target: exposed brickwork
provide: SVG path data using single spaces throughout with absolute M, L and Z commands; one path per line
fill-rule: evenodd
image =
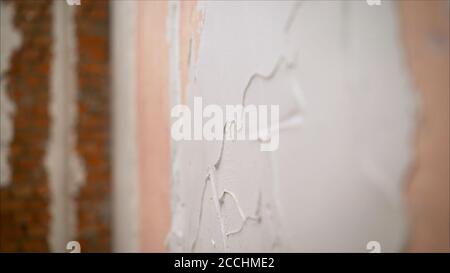
M 45 156 L 48 143 L 51 123 L 49 115 L 49 89 L 52 52 L 52 0 L 18 0 L 13 2 L 16 10 L 14 23 L 22 34 L 23 42 L 21 46 L 12 56 L 10 69 L 7 75 L 7 91 L 16 106 L 16 112 L 13 119 L 14 134 L 9 157 L 12 174 L 10 186 L 0 189 L 0 252 L 49 252 L 48 237 L 50 218 L 49 208 L 50 198 L 48 175 L 45 169 Z M 108 2 L 99 0 L 82 0 L 82 6 L 76 6 L 76 29 L 79 60 L 78 69 L 78 98 L 77 151 L 85 164 L 86 180 L 77 197 L 78 213 L 77 239 L 80 243 L 82 252 L 103 252 L 110 251 L 110 206 L 109 103 L 109 25 Z
M 14 134 L 9 157 L 10 165 L 12 169 L 11 184 L 0 191 L 0 252 L 37 252 L 48 251 L 47 235 L 49 227 L 49 194 L 47 174 L 44 165 L 45 152 L 48 138 L 49 126 L 48 104 L 49 98 L 49 71 L 51 56 L 51 27 L 52 21 L 50 1 L 14 1 L 16 11 L 14 21 L 15 25 L 22 34 L 22 45 L 12 56 L 10 69 L 7 73 L 7 86 L 8 94 L 15 103 L 16 111 L 13 118 L 14 128 Z
M 108 1 L 96 0 L 94 1 L 82 1 L 82 8 L 77 9 L 76 18 L 79 58 L 78 71 L 79 75 L 79 87 L 78 102 L 79 106 L 78 141 L 78 151 L 86 166 L 86 183 L 81 189 L 78 199 L 78 216 L 79 222 L 78 229 L 79 241 L 82 247 L 82 251 L 110 251 L 110 245 L 110 153 L 110 125 L 109 115 L 110 107 L 109 70 L 109 24 Z

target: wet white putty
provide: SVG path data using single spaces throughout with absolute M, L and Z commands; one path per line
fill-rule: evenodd
M 17 30 L 13 24 L 13 20 L 15 12 L 13 4 L 10 2 L 0 1 L 0 44 L 1 54 L 0 63 L 0 188 L 9 185 L 11 178 L 11 172 L 8 157 L 9 157 L 10 145 L 13 138 L 13 117 L 15 110 L 15 106 L 9 95 L 7 93 L 7 73 L 9 69 L 12 53 L 21 46 L 22 40 L 21 33 Z
M 68 6 L 64 1 L 54 1 L 52 10 L 53 16 L 53 55 L 50 80 L 50 97 L 49 112 L 51 121 L 49 142 L 45 160 L 45 165 L 47 170 L 51 194 L 50 199 L 50 229 L 48 237 L 50 249 L 55 252 L 63 252 L 68 241 L 72 240 L 76 237 L 77 229 L 77 210 L 76 197 L 85 180 L 85 173 L 84 166 L 76 150 L 77 99 L 77 54 L 74 17 L 75 7 Z
M 167 239 L 170 251 L 365 251 L 368 241 L 379 241 L 384 251 L 400 251 L 405 243 L 407 231 L 402 192 L 412 154 L 412 143 L 415 129 L 417 100 L 408 75 L 402 49 L 397 18 L 396 3 L 388 1 L 374 8 L 361 1 L 304 1 L 299 5 L 293 2 L 200 2 L 199 7 L 204 14 L 199 50 L 187 90 L 187 103 L 192 108 L 194 96 L 202 96 L 204 104 L 280 104 L 280 149 L 275 152 L 261 152 L 257 141 L 191 141 L 172 143 L 177 151 L 173 155 L 173 204 L 172 227 Z M 180 75 L 174 65 L 170 70 L 173 83 Z M 179 31 L 175 28 L 169 28 L 170 36 Z M 171 40 L 171 46 L 175 47 L 176 40 Z

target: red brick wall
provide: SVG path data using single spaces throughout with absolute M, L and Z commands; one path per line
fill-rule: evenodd
M 78 199 L 78 213 L 79 223 L 78 227 L 79 241 L 83 251 L 108 251 L 110 247 L 110 153 L 110 125 L 109 113 L 110 109 L 109 68 L 109 23 L 108 2 L 100 0 L 82 1 L 82 5 L 77 9 L 76 18 L 78 45 L 79 50 L 78 79 L 79 92 L 78 97 L 79 110 L 78 139 L 78 151 L 86 166 L 86 185 L 81 189 Z
M 12 56 L 10 69 L 7 73 L 7 92 L 17 108 L 13 118 L 14 134 L 10 149 L 9 162 L 12 169 L 11 183 L 6 187 L 0 189 L 0 252 L 49 252 L 48 237 L 50 218 L 49 210 L 50 198 L 48 176 L 46 172 L 44 160 L 48 143 L 50 123 L 49 116 L 49 89 L 52 52 L 52 2 L 48 0 L 17 0 L 13 3 L 16 9 L 14 23 L 22 34 L 22 45 Z M 92 1 L 83 0 L 81 6 L 77 6 L 76 17 L 79 62 L 78 67 L 78 98 L 77 151 L 85 164 L 86 180 L 76 200 L 78 207 L 78 238 L 83 252 L 96 251 L 110 251 L 110 175 L 109 134 L 109 53 L 109 22 L 108 3 L 100 0 Z
M 49 99 L 49 70 L 51 59 L 51 26 L 52 22 L 50 1 L 14 1 L 16 11 L 14 20 L 14 24 L 22 34 L 22 46 L 12 55 L 10 69 L 7 73 L 7 91 L 10 98 L 14 101 L 16 110 L 13 118 L 14 134 L 10 149 L 9 160 L 11 168 L 11 182 L 9 186 L 0 190 L 0 250 L 25 252 L 48 251 L 47 236 L 49 225 L 49 198 L 48 179 L 44 165 L 44 161 L 49 129 L 48 103 Z

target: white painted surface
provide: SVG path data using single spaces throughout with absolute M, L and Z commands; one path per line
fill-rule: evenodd
M 113 161 L 113 250 L 119 252 L 134 252 L 139 251 L 138 192 L 138 157 L 136 144 L 137 140 L 136 131 L 136 85 L 135 72 L 136 6 L 136 1 L 113 1 L 111 5 L 112 23 L 112 69 L 113 103 L 112 107 L 113 145 L 112 149 Z
M 416 102 L 403 57 L 395 3 L 387 1 L 380 6 L 369 6 L 363 1 L 307 1 L 299 2 L 200 2 L 204 16 L 198 61 L 191 65 L 191 76 L 188 89 L 188 104 L 192 107 L 194 96 L 202 96 L 205 104 L 280 104 L 280 123 L 293 124 L 280 132 L 280 149 L 275 152 L 260 152 L 258 142 L 242 141 L 226 142 L 190 141 L 173 143 L 173 204 L 172 227 L 168 238 L 170 251 L 365 251 L 369 241 L 379 241 L 383 252 L 401 251 L 407 235 L 407 225 L 402 197 L 403 184 L 412 156 L 412 144 L 415 127 Z M 177 67 L 171 67 L 171 77 L 179 77 Z
M 50 99 L 49 110 L 51 122 L 49 139 L 45 162 L 48 175 L 51 194 L 50 199 L 50 229 L 48 237 L 51 252 L 65 252 L 67 241 L 75 239 L 77 231 L 77 210 L 76 197 L 85 180 L 85 173 L 83 164 L 76 150 L 77 98 L 77 55 L 74 16 L 75 12 L 74 7 L 68 6 L 64 1 L 54 1 L 52 10 L 53 16 L 53 55 L 50 80 Z
M 0 50 L 1 48 L 0 56 L 0 188 L 9 185 L 11 178 L 11 171 L 8 156 L 9 158 L 10 145 L 13 138 L 13 134 L 14 130 L 13 126 L 13 117 L 15 110 L 15 106 L 9 95 L 7 93 L 7 78 L 6 74 L 9 69 L 12 55 L 15 50 L 21 45 L 22 41 L 21 33 L 17 30 L 13 24 L 13 21 L 15 12 L 13 4 L 10 2 L 0 1 Z

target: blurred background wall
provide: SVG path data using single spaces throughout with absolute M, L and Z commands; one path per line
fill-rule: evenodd
M 310 1 L 274 3 L 209 4 L 195 1 L 125 1 L 81 0 L 80 5 L 62 0 L 1 0 L 0 101 L 1 126 L 0 153 L 0 252 L 65 252 L 67 241 L 78 240 L 82 252 L 139 251 L 162 251 L 305 250 L 305 242 L 293 240 L 294 249 L 278 243 L 275 247 L 262 244 L 258 234 L 268 237 L 267 222 L 248 224 L 236 240 L 231 238 L 227 249 L 223 246 L 212 203 L 200 196 L 208 154 L 216 155 L 217 146 L 203 143 L 185 144 L 170 140 L 170 107 L 178 103 L 191 103 L 194 96 L 202 95 L 212 103 L 239 103 L 233 91 L 221 89 L 248 80 L 246 72 L 263 73 L 272 70 L 267 58 L 276 51 L 262 51 L 277 43 L 282 46 L 294 45 L 291 53 L 300 52 L 300 70 L 296 77 L 312 93 L 332 80 L 316 80 L 343 63 L 336 62 L 345 55 L 332 55 L 334 49 L 347 46 L 355 61 L 346 65 L 356 67 L 348 85 L 370 86 L 384 85 L 363 71 L 376 52 L 400 52 L 404 76 L 411 85 L 405 98 L 417 100 L 416 114 L 411 116 L 416 130 L 404 140 L 409 156 L 405 176 L 396 182 L 405 198 L 395 195 L 393 200 L 405 206 L 406 228 L 398 239 L 388 223 L 380 225 L 381 234 L 393 235 L 399 241 L 390 251 L 449 251 L 449 1 L 382 1 L 381 6 L 368 6 L 365 2 L 349 4 L 345 2 L 323 1 L 319 6 Z M 235 193 L 249 204 L 249 212 L 259 197 L 244 182 L 259 182 L 263 168 L 244 169 L 244 165 L 228 168 L 224 160 L 225 171 L 218 175 L 219 186 L 234 179 L 243 187 L 235 187 Z M 229 195 L 224 202 L 224 217 L 231 227 L 240 222 Z M 393 54 L 379 59 L 375 68 L 390 72 L 397 55 Z M 306 234 L 318 242 L 309 249 L 319 250 L 328 249 L 325 236 Z M 225 150 L 225 155 L 242 161 L 247 154 L 243 150 Z M 301 181 L 293 178 L 288 191 L 300 197 Z M 346 209 L 350 215 L 365 204 L 363 195 L 357 195 L 358 202 Z M 342 217 L 335 234 L 345 234 L 348 218 Z M 393 100 L 388 105 L 385 114 L 406 102 Z M 284 173 L 287 178 L 297 175 L 304 164 Z M 300 202 L 291 202 L 287 210 L 301 211 Z M 294 150 L 300 147 L 301 138 L 288 141 Z M 342 110 L 339 97 L 328 101 Z M 324 153 L 309 155 L 325 163 Z M 394 39 L 376 41 L 377 37 L 385 37 L 387 31 Z M 275 40 L 285 32 L 290 33 L 287 40 Z M 345 154 L 337 154 L 340 163 L 345 164 Z M 343 33 L 330 31 L 336 26 L 342 26 Z M 281 77 L 275 80 L 281 87 L 286 81 Z M 328 36 L 312 31 L 321 27 Z M 291 214 L 294 223 L 303 215 Z M 233 58 L 232 50 L 240 52 L 240 58 Z M 275 5 L 272 11 L 264 9 L 263 5 Z M 398 45 L 397 51 L 388 51 L 392 44 Z M 386 84 L 394 94 L 400 89 Z M 357 9 L 370 16 L 358 17 Z M 306 200 L 315 193 L 304 191 Z M 357 247 L 350 248 L 364 251 L 365 243 Z M 267 90 L 261 83 L 254 90 Z M 385 18 L 379 26 L 374 18 Z M 340 81 L 342 74 L 335 73 L 335 80 Z M 365 31 L 360 25 L 379 32 Z M 298 37 L 310 39 L 295 43 Z M 279 200 L 290 200 L 283 193 Z M 336 137 L 349 132 L 337 131 Z M 240 74 L 242 66 L 250 70 Z M 322 47 L 331 49 L 319 54 Z M 322 17 L 325 12 L 336 16 Z M 374 52 L 356 51 L 367 48 Z M 372 98 L 381 98 L 371 91 Z M 323 196 L 312 200 L 326 200 Z M 234 66 L 226 67 L 227 60 Z M 335 62 L 326 57 L 336 57 Z
M 412 215 L 411 239 L 408 246 L 409 251 L 449 251 L 449 226 L 450 218 L 449 205 L 450 184 L 449 165 L 449 144 L 450 122 L 449 103 L 450 97 L 449 74 L 449 12 L 450 8 L 449 1 L 402 1 L 399 8 L 402 30 L 402 35 L 409 65 L 409 70 L 420 99 L 420 111 L 416 144 L 414 148 L 416 155 L 408 182 L 407 192 L 409 209 Z
M 1 48 L 2 68 L 1 72 L 2 96 L 1 100 L 2 128 L 1 132 L 2 166 L 0 196 L 0 251 L 26 252 L 65 251 L 66 243 L 71 240 L 78 240 L 85 251 L 111 251 L 110 219 L 111 209 L 110 136 L 109 27 L 109 1 L 85 1 L 82 8 L 67 5 L 66 1 L 5 1 L 1 0 Z

